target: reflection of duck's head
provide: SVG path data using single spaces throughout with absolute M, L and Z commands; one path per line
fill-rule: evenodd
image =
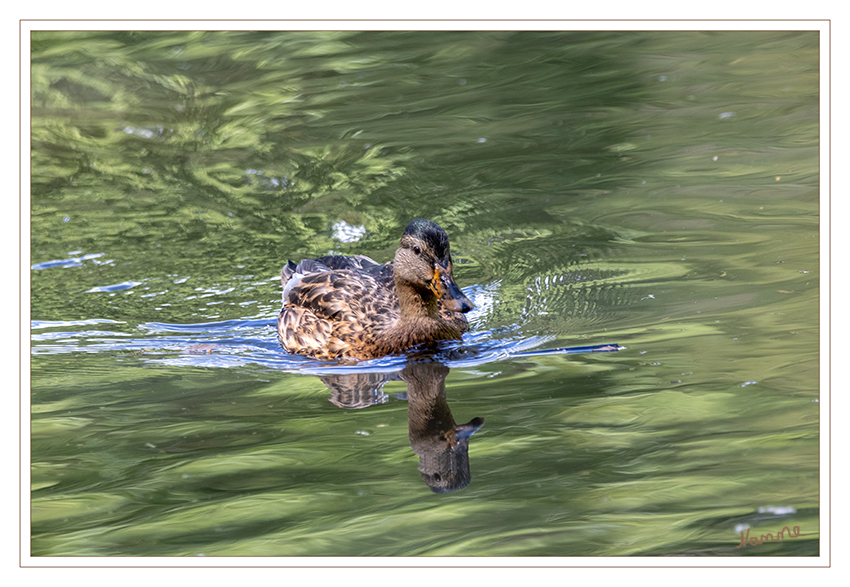
M 483 418 L 475 418 L 466 424 L 456 425 L 446 400 L 444 381 L 450 370 L 442 364 L 431 362 L 408 365 L 401 373 L 401 378 L 408 384 L 408 415 L 410 443 L 420 462 L 419 469 L 423 479 L 434 492 L 449 493 L 466 487 L 471 479 L 468 452 L 469 437 L 484 424 Z
M 465 488 L 471 482 L 471 477 L 468 450 L 469 437 L 483 425 L 483 419 L 477 417 L 468 423 L 452 427 L 444 433 L 431 436 L 424 436 L 415 441 L 411 438 L 411 444 L 420 459 L 419 471 L 423 479 L 432 491 L 439 493 L 448 493 Z

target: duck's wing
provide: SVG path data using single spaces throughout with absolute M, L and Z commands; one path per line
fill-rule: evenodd
M 382 265 L 364 255 L 348 256 L 332 255 L 310 259 L 303 259 L 297 264 L 290 260 L 286 263 L 281 272 L 281 281 L 284 289 L 283 298 L 285 304 L 288 292 L 304 277 L 311 274 L 343 269 L 364 272 L 368 273 L 379 280 L 385 288 L 392 279 L 392 263 Z
M 303 278 L 309 275 L 331 271 L 334 268 L 322 262 L 321 258 L 317 259 L 303 259 L 297 264 L 289 260 L 283 268 L 281 272 L 281 280 L 283 287 L 282 299 L 285 305 L 290 291 L 301 282 Z M 332 257 L 326 257 L 327 260 Z
M 389 290 L 394 290 L 395 286 L 393 274 L 393 263 L 390 262 L 382 265 L 377 265 L 367 268 L 366 272 L 374 278 L 385 288 Z
M 293 277 L 299 279 L 308 274 L 327 271 L 333 268 L 323 264 L 319 259 L 303 259 L 297 264 L 290 260 L 287 263 L 282 269 L 281 274 L 281 282 L 285 288 L 287 284 Z
M 363 255 L 348 256 L 336 255 L 318 257 L 315 261 L 331 269 L 343 269 L 369 271 L 376 267 L 380 267 L 381 265 L 367 256 Z
M 392 292 L 388 292 L 376 279 L 366 273 L 343 269 L 313 273 L 304 276 L 296 283 L 294 279 L 289 282 L 283 305 L 305 308 L 319 317 L 327 320 L 352 319 L 356 322 L 363 323 L 373 320 L 375 308 L 385 307 L 392 311 L 393 299 Z

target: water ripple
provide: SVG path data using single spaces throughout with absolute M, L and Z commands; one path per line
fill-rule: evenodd
M 31 329 L 51 328 L 77 326 L 100 324 L 124 324 L 125 322 L 106 319 L 90 319 L 86 320 L 73 320 L 57 321 L 35 320 L 31 320 Z
M 104 286 L 99 286 L 89 289 L 85 293 L 113 292 L 126 290 L 142 284 L 145 281 L 126 281 L 121 283 Z
M 32 336 L 32 355 L 45 355 L 81 352 L 88 353 L 130 353 L 147 362 L 173 366 L 238 367 L 253 364 L 273 369 L 313 374 L 356 372 L 392 372 L 402 369 L 410 358 L 436 358 L 450 367 L 469 367 L 515 357 L 582 352 L 614 351 L 620 348 L 616 344 L 539 350 L 534 350 L 554 340 L 554 335 L 523 337 L 517 334 L 517 326 L 467 333 L 461 341 L 445 341 L 432 350 L 412 349 L 407 355 L 386 357 L 350 364 L 322 361 L 288 354 L 281 349 L 275 333 L 275 319 L 232 320 L 192 324 L 146 323 L 138 325 L 135 333 L 90 329 L 68 330 L 73 327 L 116 322 L 100 319 L 58 322 L 32 321 L 32 329 L 41 331 Z
M 99 258 L 105 254 L 103 253 L 97 253 L 93 254 L 89 254 L 78 257 L 73 257 L 68 259 L 52 260 L 31 265 L 31 270 L 38 270 L 56 267 L 78 267 L 82 265 L 82 261 Z

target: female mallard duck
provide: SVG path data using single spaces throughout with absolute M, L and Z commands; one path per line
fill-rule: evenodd
M 419 219 L 411 222 L 404 231 L 393 261 L 382 266 L 367 257 L 329 256 L 302 261 L 297 265 L 290 260 L 282 270 L 283 306 L 278 318 L 277 331 L 281 345 L 287 352 L 323 359 L 369 359 L 402 352 L 418 344 L 460 338 L 469 327 L 464 314 L 474 306 L 454 282 L 448 236 L 442 228 L 432 221 Z

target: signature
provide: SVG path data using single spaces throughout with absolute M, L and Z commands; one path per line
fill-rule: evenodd
M 750 545 L 760 545 L 764 542 L 784 540 L 786 537 L 785 532 L 788 532 L 787 538 L 792 538 L 805 537 L 805 534 L 801 534 L 799 526 L 794 526 L 791 530 L 787 525 L 775 536 L 771 533 L 763 534 L 759 537 L 755 537 L 749 538 L 750 530 L 742 531 L 741 534 L 741 543 L 735 548 L 741 548 Z

